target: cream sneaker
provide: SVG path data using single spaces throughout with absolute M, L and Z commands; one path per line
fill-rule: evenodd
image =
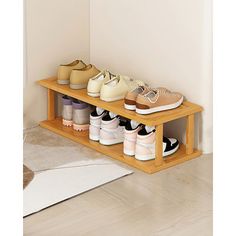
M 104 101 L 109 102 L 116 101 L 124 98 L 127 92 L 138 87 L 138 86 L 143 85 L 144 87 L 145 83 L 143 81 L 130 79 L 129 77 L 125 76 L 117 75 L 117 76 L 103 84 L 101 90 L 100 95 L 100 99 Z
M 100 95 L 100 91 L 103 84 L 112 79 L 112 78 L 116 76 L 114 75 L 107 70 L 105 70 L 101 72 L 100 73 L 89 80 L 87 88 L 87 94 L 90 96 L 95 97 L 99 97 Z
M 101 72 L 93 65 L 90 64 L 85 67 L 86 68 L 80 69 L 73 69 L 70 76 L 70 88 L 73 89 L 81 89 L 86 88 L 88 83 L 89 79 L 95 76 Z
M 179 93 L 173 92 L 171 92 L 164 88 L 160 88 L 162 89 L 153 90 L 149 92 L 144 95 L 138 95 L 136 102 L 136 112 L 139 114 L 149 114 L 157 112 L 176 108 L 182 104 L 183 100 L 183 95 Z
M 69 84 L 70 75 L 72 70 L 75 69 L 81 69 L 86 67 L 86 64 L 81 60 L 76 60 L 71 63 L 64 65 L 60 65 L 58 69 L 58 75 L 57 80 L 58 84 L 63 84 L 61 85 Z

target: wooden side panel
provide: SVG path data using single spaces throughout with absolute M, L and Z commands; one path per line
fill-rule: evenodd
M 155 163 L 157 166 L 161 166 L 163 163 L 163 124 L 159 124 L 161 125 L 156 126 L 156 154 Z
M 194 141 L 194 114 L 187 116 L 186 133 L 186 154 L 190 154 L 193 153 Z
M 48 90 L 48 99 L 47 104 L 48 102 L 47 108 L 47 112 L 48 120 L 54 120 L 55 118 L 55 92 L 53 90 L 49 89 Z

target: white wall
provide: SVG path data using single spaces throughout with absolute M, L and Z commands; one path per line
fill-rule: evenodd
M 153 87 L 164 86 L 172 90 L 178 91 L 184 94 L 188 100 L 199 104 L 203 106 L 205 110 L 202 115 L 196 119 L 197 127 L 200 131 L 196 133 L 196 138 L 200 133 L 200 138 L 197 142 L 205 153 L 212 152 L 212 77 L 211 4 L 211 0 L 103 0 L 90 0 L 90 61 L 100 68 L 108 68 L 115 73 L 125 74 L 138 79 L 143 79 Z M 176 127 L 176 122 L 167 126 L 167 133 L 183 137 L 183 123 L 179 120 Z
M 75 59 L 80 58 L 89 63 L 89 0 L 25 0 L 25 59 L 24 92 L 24 128 L 31 127 L 37 124 L 41 120 L 46 119 L 46 89 L 42 88 L 35 83 L 36 81 L 56 74 L 58 64 L 67 63 Z

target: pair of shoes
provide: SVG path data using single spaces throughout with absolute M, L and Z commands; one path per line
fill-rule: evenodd
M 155 159 L 155 132 L 156 132 L 154 127 L 146 126 L 142 125 L 132 120 L 128 122 L 127 123 L 125 129 L 124 138 L 123 153 L 129 156 L 135 156 L 135 159 L 139 160 L 144 161 Z M 169 138 L 163 137 L 163 157 L 165 157 L 172 154 L 177 151 L 179 147 L 179 143 L 177 139 L 173 138 Z
M 95 66 L 91 64 L 87 65 L 81 60 L 76 60 L 71 63 L 64 65 L 60 65 L 58 69 L 58 76 L 57 80 L 58 84 L 63 84 L 61 85 L 70 84 L 70 89 L 79 89 L 86 88 L 89 80 L 91 78 L 98 74 L 100 72 Z
M 143 114 L 143 115 L 157 112 L 176 108 L 182 104 L 183 100 L 183 95 L 179 93 L 170 91 L 165 88 L 159 87 L 161 88 L 153 89 L 149 88 L 145 86 L 139 86 L 139 87 L 127 93 L 125 97 L 124 103 L 124 107 L 129 110 L 134 110 L 139 114 Z
M 104 70 L 92 78 L 90 78 L 88 83 L 87 90 L 87 94 L 92 97 L 100 97 L 100 92 L 103 85 L 104 84 L 109 81 L 115 77 L 111 72 L 107 70 Z
M 100 144 L 107 145 L 112 145 L 116 144 L 121 143 L 124 141 L 124 131 L 127 121 L 119 116 L 111 112 L 109 112 L 98 107 L 96 107 L 95 111 L 92 112 L 90 116 L 89 137 L 91 140 L 100 142 Z
M 93 108 L 92 106 L 88 104 L 78 100 L 73 99 L 65 95 L 62 98 L 63 103 L 62 114 L 62 121 L 63 125 L 68 126 L 72 126 L 73 124 L 73 129 L 77 131 L 81 131 L 86 130 L 89 128 L 89 120 L 90 114 Z
M 87 92 L 89 96 L 96 97 L 100 97 L 100 99 L 104 101 L 109 102 L 120 100 L 124 98 L 127 92 L 136 88 L 141 85 L 142 85 L 146 84 L 142 81 L 138 80 L 134 80 L 126 76 L 118 75 L 114 75 L 107 70 L 105 70 L 93 78 L 90 79 L 88 83 Z

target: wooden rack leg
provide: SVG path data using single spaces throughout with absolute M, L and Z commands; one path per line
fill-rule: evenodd
M 155 164 L 158 166 L 162 165 L 163 161 L 163 124 L 159 124 L 161 125 L 156 126 L 156 151 Z
M 192 114 L 188 116 L 187 117 L 186 134 L 186 154 L 191 154 L 193 153 L 194 141 L 194 114 Z
M 54 91 L 50 89 L 48 89 L 48 99 L 47 104 L 48 102 L 47 111 L 48 120 L 54 120 L 55 118 L 55 91 Z

